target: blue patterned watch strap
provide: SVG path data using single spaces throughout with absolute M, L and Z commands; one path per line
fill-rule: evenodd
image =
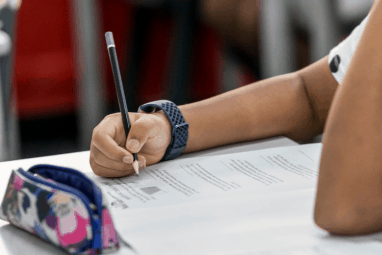
M 159 101 L 154 101 L 140 106 L 138 112 L 142 111 L 148 113 L 157 111 L 158 109 L 163 110 L 167 117 L 170 122 L 172 129 L 172 138 L 170 144 L 167 149 L 161 161 L 172 159 L 180 156 L 186 147 L 188 138 L 188 132 L 189 124 L 185 120 L 181 112 L 177 106 L 173 102 L 166 100 L 157 100 Z

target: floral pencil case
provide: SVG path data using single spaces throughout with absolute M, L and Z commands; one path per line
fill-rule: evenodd
M 100 254 L 106 251 L 112 251 L 119 248 L 119 242 L 107 204 L 106 198 L 102 194 L 101 189 L 91 180 L 79 171 L 73 169 L 49 165 L 35 165 L 25 172 L 22 168 L 12 172 L 0 210 L 0 218 L 7 221 L 16 226 L 42 238 L 50 242 L 72 254 Z

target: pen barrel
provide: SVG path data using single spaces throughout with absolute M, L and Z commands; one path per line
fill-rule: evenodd
M 130 120 L 129 120 L 127 103 L 125 97 L 124 90 L 117 58 L 116 51 L 114 46 L 109 46 L 108 49 L 109 56 L 110 60 L 115 84 L 119 107 L 121 112 L 122 116 L 123 123 L 126 135 L 127 136 L 131 127 Z

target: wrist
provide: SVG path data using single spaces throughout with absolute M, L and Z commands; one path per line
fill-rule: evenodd
M 160 119 L 160 123 L 162 130 L 163 128 L 163 133 L 165 133 L 166 134 L 164 138 L 167 141 L 165 142 L 167 146 L 168 147 L 171 141 L 171 133 L 172 129 L 171 124 L 166 115 L 162 110 L 155 112 L 149 114 L 151 114 L 155 116 Z
M 187 144 L 188 136 L 188 130 L 189 124 L 185 120 L 182 113 L 179 109 L 174 103 L 167 100 L 159 100 L 153 102 L 147 103 L 139 107 L 138 112 L 144 111 L 142 112 L 154 113 L 162 111 L 167 118 L 168 122 L 164 123 L 170 123 L 171 127 L 171 140 L 161 161 L 163 161 L 175 158 L 181 155 L 185 149 Z M 164 116 L 159 115 L 160 119 Z

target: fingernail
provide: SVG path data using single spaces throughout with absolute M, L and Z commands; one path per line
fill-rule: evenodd
M 124 156 L 126 157 L 123 157 L 123 162 L 129 164 L 131 164 L 133 160 L 132 161 L 132 157 L 128 156 Z
M 131 149 L 137 149 L 139 147 L 139 143 L 136 139 L 132 139 L 127 142 L 127 147 Z

